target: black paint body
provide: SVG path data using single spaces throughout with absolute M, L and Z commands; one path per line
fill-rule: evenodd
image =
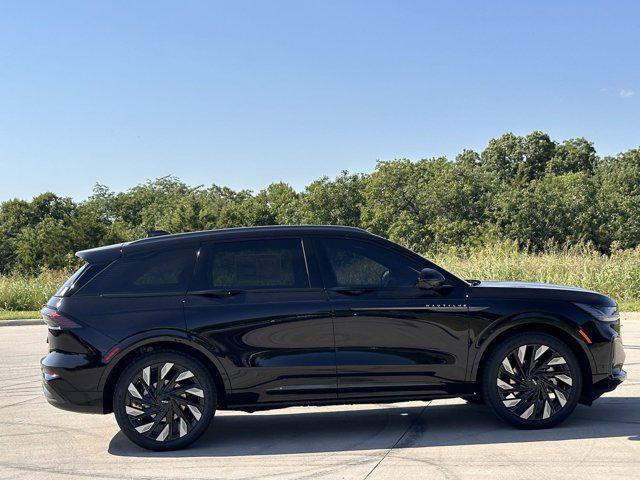
M 253 410 L 296 405 L 393 401 L 473 395 L 484 355 L 503 335 L 524 330 L 550 332 L 560 337 L 575 350 L 584 372 L 583 403 L 589 403 L 624 380 L 622 347 L 619 322 L 602 323 L 574 304 L 616 305 L 609 297 L 582 289 L 535 284 L 515 284 L 484 282 L 475 286 L 458 278 L 412 252 L 379 237 L 356 228 L 300 226 L 232 229 L 157 237 L 77 253 L 89 263 L 114 262 L 133 253 L 185 247 L 196 251 L 211 243 L 255 239 L 288 238 L 302 241 L 310 287 L 279 290 L 247 290 L 212 296 L 189 287 L 188 291 L 157 295 L 85 295 L 82 288 L 71 295 L 52 298 L 46 308 L 76 322 L 81 328 L 49 330 L 49 354 L 42 359 L 43 372 L 59 376 L 44 380 L 46 398 L 54 405 L 70 410 L 99 413 L 111 412 L 111 399 L 116 376 L 137 353 L 152 348 L 175 348 L 188 352 L 207 363 L 217 382 L 219 408 Z M 442 273 L 446 285 L 436 289 L 409 287 L 372 289 L 356 292 L 338 288 L 324 288 L 323 263 L 317 243 L 326 237 L 358 240 L 391 250 L 415 269 L 432 268 Z M 580 328 L 593 343 L 589 344 L 579 332 Z M 196 259 L 194 269 L 196 278 L 199 265 Z

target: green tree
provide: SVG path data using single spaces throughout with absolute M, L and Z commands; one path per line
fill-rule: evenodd
M 597 196 L 598 224 L 598 242 L 601 247 L 608 248 L 615 242 L 619 247 L 626 248 L 634 247 L 640 245 L 640 147 L 614 157 L 605 158 L 602 163 L 597 169 L 595 180 L 599 187 Z
M 480 236 L 493 188 L 490 174 L 471 163 L 464 161 L 452 163 L 441 157 L 413 162 L 405 159 L 378 163 L 376 170 L 372 175 L 366 189 L 363 213 L 363 224 L 368 229 L 399 242 L 417 251 L 432 251 L 446 245 L 472 243 Z
M 77 204 L 70 199 L 46 192 L 28 201 L 14 199 L 0 203 L 0 274 L 16 270 L 36 272 L 42 267 L 57 268 L 75 265 L 73 253 L 77 250 L 144 237 L 150 228 L 177 232 L 254 225 L 311 223 L 361 226 L 421 252 L 434 251 L 451 246 L 466 248 L 498 239 L 513 239 L 526 248 L 539 249 L 552 242 L 592 241 L 603 252 L 619 247 L 632 248 L 640 245 L 640 149 L 630 150 L 615 157 L 599 158 L 592 143 L 583 138 L 570 139 L 558 144 L 541 132 L 535 131 L 523 137 L 508 133 L 491 140 L 481 154 L 465 149 L 452 161 L 442 158 L 425 159 L 415 162 L 405 159 L 379 162 L 371 175 L 342 173 L 333 179 L 323 177 L 312 182 L 300 193 L 284 182 L 272 184 L 257 193 L 216 185 L 192 187 L 172 176 L 158 178 L 117 193 L 98 183 L 89 199 Z
M 67 233 L 66 229 L 77 209 L 76 205 L 70 198 L 60 197 L 50 192 L 46 192 L 37 196 L 30 202 L 15 200 L 4 202 L 0 208 L 0 231 L 2 240 L 0 242 L 0 271 L 5 273 L 14 269 L 34 272 L 41 266 L 49 266 L 45 260 L 47 254 L 52 255 L 51 265 L 62 268 L 67 262 L 60 259 L 67 256 L 71 247 L 62 237 Z
M 64 220 L 48 216 L 39 223 L 23 228 L 13 241 L 16 256 L 21 260 L 16 265 L 16 269 L 25 273 L 35 274 L 43 267 L 54 269 L 58 269 L 75 265 L 76 261 L 73 254 L 74 250 L 72 241 L 75 234 Z
M 519 183 L 529 181 L 544 175 L 548 163 L 555 154 L 556 145 L 547 134 L 535 131 L 525 137 L 517 136 L 511 133 L 507 133 L 496 139 L 492 139 L 486 149 L 482 152 L 481 159 L 483 167 L 503 181 Z
M 303 223 L 316 224 L 346 225 L 359 227 L 361 223 L 361 211 L 363 200 L 363 192 L 368 180 L 367 176 L 359 174 L 350 174 L 345 170 L 331 182 L 326 176 L 312 182 L 305 190 L 299 199 L 300 219 Z
M 547 172 L 557 175 L 566 173 L 583 172 L 592 174 L 598 160 L 595 149 L 592 143 L 583 138 L 569 139 L 557 146 L 555 153 L 547 165 Z
M 20 232 L 24 228 L 35 223 L 35 219 L 33 213 L 30 203 L 23 200 L 14 199 L 3 202 L 0 206 L 0 273 L 7 273 L 15 267 L 16 263 L 16 254 L 13 242 L 15 238 Z
M 593 241 L 595 228 L 595 202 L 597 190 L 592 178 L 588 174 L 581 172 L 554 176 L 547 176 L 532 181 L 528 184 L 515 188 L 504 188 L 496 198 L 496 210 L 494 214 L 494 223 L 500 236 L 518 241 L 521 246 L 528 246 L 534 249 L 541 249 L 549 243 L 558 243 L 586 241 Z

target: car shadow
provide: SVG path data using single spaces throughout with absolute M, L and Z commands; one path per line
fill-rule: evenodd
M 626 437 L 630 440 L 640 440 L 640 397 L 611 397 L 599 399 L 592 407 L 579 406 L 565 422 L 555 428 L 543 430 L 520 430 L 512 428 L 498 420 L 485 406 L 462 403 L 403 406 L 399 405 L 373 409 L 343 410 L 310 409 L 309 413 L 282 413 L 275 411 L 269 414 L 260 413 L 251 415 L 226 413 L 215 417 L 208 431 L 190 447 L 184 450 L 165 452 L 154 452 L 145 450 L 132 443 L 120 431 L 111 439 L 108 450 L 111 455 L 138 457 L 221 457 L 355 451 L 395 448 L 407 448 L 548 441 L 610 437 Z

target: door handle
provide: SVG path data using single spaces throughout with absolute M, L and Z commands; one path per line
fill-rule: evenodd
M 359 289 L 345 288 L 334 288 L 336 289 L 332 289 L 332 291 L 345 295 L 352 296 L 357 296 L 372 292 L 376 289 L 372 288 L 363 288 Z
M 207 290 L 193 291 L 188 293 L 191 295 L 195 295 L 208 297 L 215 298 L 224 298 L 234 296 L 244 292 L 241 290 L 219 289 L 213 289 L 211 290 Z

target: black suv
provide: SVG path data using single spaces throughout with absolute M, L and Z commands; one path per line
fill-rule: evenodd
M 63 409 L 96 413 L 114 412 L 120 428 L 134 443 L 152 450 L 180 449 L 197 439 L 210 424 L 216 408 L 250 411 L 290 406 L 399 401 L 457 397 L 485 403 L 502 419 L 519 428 L 549 428 L 566 418 L 580 401 L 587 404 L 625 380 L 624 357 L 616 303 L 607 296 L 582 289 L 540 284 L 464 281 L 409 250 L 360 229 L 330 226 L 273 226 L 163 235 L 76 253 L 85 263 L 55 294 L 41 312 L 48 327 L 49 354 L 41 360 L 45 394 L 50 403 Z

